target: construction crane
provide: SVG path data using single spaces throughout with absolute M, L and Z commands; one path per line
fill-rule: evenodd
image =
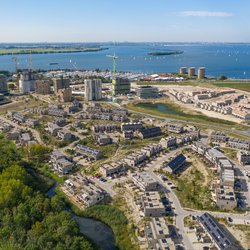
M 112 58 L 113 62 L 113 74 L 112 85 L 112 89 L 113 101 L 117 100 L 116 99 L 115 97 L 115 93 L 116 77 L 116 61 L 118 58 L 115 54 L 114 52 L 114 55 L 107 55 L 107 57 Z
M 14 63 L 15 67 L 16 77 L 16 87 L 19 88 L 19 77 L 18 66 L 19 62 L 18 64 L 18 58 L 15 56 L 13 56 L 12 59 Z

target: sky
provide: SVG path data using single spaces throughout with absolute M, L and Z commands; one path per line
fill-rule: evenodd
M 1 11 L 0 20 L 0 42 L 105 42 L 109 41 L 116 42 L 121 42 L 125 41 L 134 42 L 250 42 L 250 20 L 249 16 L 250 4 L 250 0 L 0 0 L 0 7 Z

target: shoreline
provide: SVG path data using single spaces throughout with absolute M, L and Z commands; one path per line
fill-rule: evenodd
M 110 48 L 85 48 L 87 49 L 82 49 L 62 50 L 54 51 L 50 50 L 46 51 L 47 50 L 41 51 L 32 51 L 32 54 L 53 54 L 66 53 L 64 54 L 71 53 L 78 53 L 85 52 L 83 53 L 92 52 L 97 52 L 107 50 Z M 23 55 L 30 54 L 30 50 L 28 50 L 22 51 L 20 48 L 20 51 L 4 52 L 0 52 L 0 56 L 15 55 Z

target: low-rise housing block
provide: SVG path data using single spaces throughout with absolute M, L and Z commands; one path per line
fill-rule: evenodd
M 146 192 L 142 197 L 142 205 L 143 211 L 145 216 L 150 217 L 162 217 L 166 215 L 166 210 L 164 205 L 158 192 Z
M 95 149 L 85 146 L 84 146 L 80 144 L 78 144 L 75 149 L 75 151 L 76 153 L 85 157 L 90 161 L 94 160 L 95 161 L 96 161 L 103 158 L 103 153 L 99 150 Z
M 140 172 L 132 175 L 132 180 L 137 187 L 141 189 L 141 190 L 145 192 L 146 191 L 154 191 L 158 190 L 159 186 L 159 183 L 147 172 Z

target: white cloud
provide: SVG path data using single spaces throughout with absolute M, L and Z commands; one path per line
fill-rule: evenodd
M 230 17 L 234 15 L 233 13 L 223 12 L 219 12 L 203 11 L 182 11 L 184 12 L 179 12 L 178 14 L 179 16 L 194 17 Z

